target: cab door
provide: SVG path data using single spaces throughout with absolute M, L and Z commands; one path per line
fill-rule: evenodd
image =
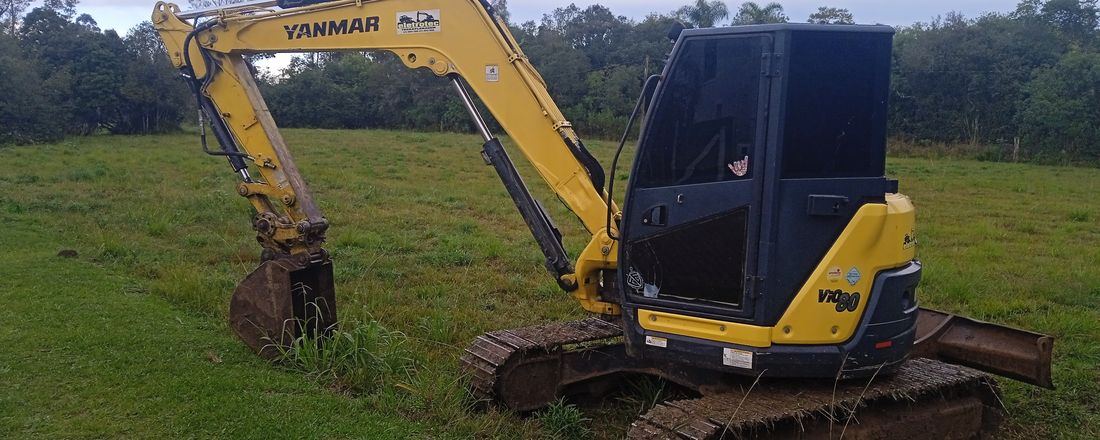
M 768 73 L 773 41 L 769 35 L 753 34 L 686 36 L 675 49 L 652 106 L 639 145 L 622 220 L 621 274 L 625 305 L 682 312 L 689 309 L 694 315 L 722 318 L 752 318 L 752 281 L 756 267 L 767 126 L 767 105 L 770 88 Z

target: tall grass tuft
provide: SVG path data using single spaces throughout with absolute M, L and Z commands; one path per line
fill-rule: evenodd
M 623 405 L 636 411 L 637 416 L 646 413 L 658 404 L 666 401 L 698 397 L 688 391 L 668 382 L 649 376 L 628 376 L 625 382 L 625 393 L 616 400 Z
M 352 394 L 366 394 L 375 393 L 387 388 L 409 383 L 416 365 L 406 348 L 407 338 L 403 333 L 388 330 L 375 320 L 363 323 L 347 323 L 325 335 L 315 336 L 304 335 L 299 337 L 288 347 L 273 346 L 279 350 L 278 363 L 291 370 L 303 374 L 340 392 Z
M 566 403 L 563 399 L 553 404 L 539 414 L 539 419 L 548 438 L 556 440 L 581 440 L 593 438 L 593 432 L 588 425 L 590 421 L 576 405 Z

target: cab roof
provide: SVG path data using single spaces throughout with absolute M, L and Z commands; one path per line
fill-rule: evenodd
M 797 23 L 783 23 L 780 24 L 744 25 L 697 29 L 685 29 L 681 35 L 685 37 L 721 35 L 780 32 L 787 31 L 792 32 L 835 32 L 892 34 L 896 32 L 893 27 L 884 25 L 844 25 Z

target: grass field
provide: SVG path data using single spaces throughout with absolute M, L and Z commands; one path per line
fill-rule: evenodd
M 543 418 L 470 410 L 457 360 L 463 346 L 484 331 L 580 317 L 579 310 L 543 272 L 540 253 L 492 171 L 479 157 L 479 142 L 474 136 L 376 131 L 287 130 L 286 136 L 333 227 L 328 248 L 334 253 L 342 318 L 351 323 L 377 322 L 401 335 L 402 344 L 390 354 L 409 367 L 387 375 L 378 386 L 352 393 L 323 374 L 309 374 L 257 360 L 231 336 L 224 322 L 230 290 L 259 261 L 246 202 L 235 195 L 233 176 L 219 159 L 203 157 L 192 135 L 78 138 L 59 145 L 0 149 L 0 384 L 0 438 L 218 437 L 235 438 L 526 438 L 550 435 Z M 927 270 L 921 293 L 925 305 L 1056 335 L 1055 392 L 1004 381 L 1009 414 L 1004 439 L 1100 439 L 1100 170 L 919 159 L 891 159 L 888 171 L 919 206 L 921 251 Z M 550 205 L 574 253 L 585 244 L 584 233 L 560 206 Z M 641 406 L 635 398 L 624 411 L 588 413 L 592 426 L 621 425 Z M 613 145 L 594 142 L 598 155 L 606 159 Z M 57 256 L 61 250 L 76 250 L 76 259 Z M 603 439 L 621 436 L 622 430 L 602 433 Z

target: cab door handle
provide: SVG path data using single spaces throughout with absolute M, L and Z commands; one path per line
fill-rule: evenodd
M 653 207 L 641 215 L 641 223 L 648 227 L 656 227 L 660 228 L 669 226 L 669 207 L 662 205 L 661 206 Z
M 811 216 L 841 216 L 845 214 L 850 201 L 848 197 L 837 195 L 810 195 L 808 198 L 808 204 L 807 213 Z

